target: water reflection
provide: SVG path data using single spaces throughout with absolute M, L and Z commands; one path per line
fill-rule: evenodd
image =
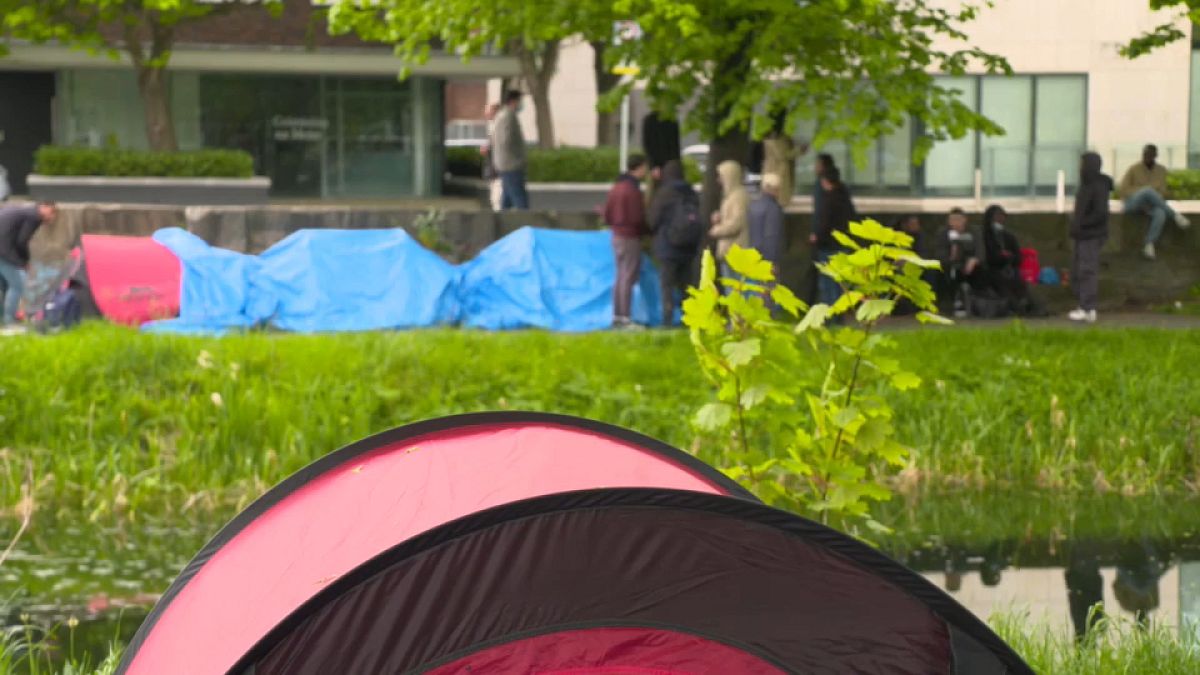
M 975 549 L 929 549 L 899 556 L 905 563 L 923 573 L 976 614 L 985 618 L 996 612 L 1028 610 L 1035 619 L 1043 619 L 1082 638 L 1093 624 L 1106 616 L 1123 616 L 1145 626 L 1152 620 L 1173 626 L 1194 625 L 1200 616 L 1200 541 L 1159 541 L 1143 538 L 1131 541 L 1094 541 L 1062 542 L 1039 549 L 1026 542 L 1019 545 L 996 544 Z

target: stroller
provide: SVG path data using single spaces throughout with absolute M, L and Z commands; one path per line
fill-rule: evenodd
M 84 315 L 83 296 L 87 293 L 81 248 L 75 247 L 64 262 L 53 264 L 41 264 L 34 267 L 32 278 L 27 285 L 24 301 L 25 307 L 25 319 L 40 333 L 56 332 L 71 328 L 80 323 Z

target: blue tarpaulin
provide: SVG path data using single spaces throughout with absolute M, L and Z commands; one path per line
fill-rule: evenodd
M 455 267 L 427 249 L 401 229 L 380 230 L 300 230 L 260 255 L 261 273 L 255 277 L 254 312 L 270 318 L 271 326 L 295 332 L 350 331 L 419 327 L 456 323 L 459 314 L 456 293 L 459 272 Z
M 608 328 L 612 322 L 615 261 L 608 231 L 566 231 L 525 227 L 495 242 L 464 266 L 460 293 L 464 325 L 487 329 L 509 329 L 535 327 L 560 331 L 587 331 Z M 633 321 L 646 325 L 658 325 L 661 316 L 657 272 L 648 256 L 644 256 L 639 280 L 634 290 L 631 309 Z
M 262 319 L 247 311 L 251 280 L 257 272 L 260 263 L 256 257 L 208 245 L 204 240 L 180 228 L 169 228 L 155 232 L 153 239 L 171 251 L 180 261 L 182 273 L 180 287 L 180 313 L 178 318 L 145 324 L 142 329 L 157 332 L 194 333 L 210 333 L 254 326 Z
M 155 239 L 179 257 L 183 268 L 179 319 L 148 324 L 146 329 L 161 332 L 215 332 L 261 325 L 297 332 L 350 331 L 429 326 L 456 322 L 459 314 L 456 293 L 459 270 L 422 246 L 402 230 L 304 230 L 296 232 L 257 257 L 212 247 L 193 235 L 175 228 L 156 232 Z

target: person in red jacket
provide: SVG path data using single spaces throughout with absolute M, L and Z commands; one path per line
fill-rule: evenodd
M 648 233 L 645 211 L 645 204 L 640 185 L 647 175 L 648 166 L 646 157 L 635 153 L 628 158 L 625 173 L 620 176 L 609 192 L 603 211 L 604 220 L 612 230 L 612 242 L 616 264 L 616 275 L 613 300 L 613 328 L 632 328 L 636 326 L 631 320 L 631 301 L 633 287 L 639 277 L 642 249 L 641 238 Z

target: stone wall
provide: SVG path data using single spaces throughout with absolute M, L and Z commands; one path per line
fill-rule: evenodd
M 404 209 L 306 206 L 230 207 L 168 207 L 105 205 L 64 206 L 59 221 L 38 233 L 33 245 L 35 257 L 45 259 L 59 258 L 78 242 L 80 233 L 148 236 L 161 227 L 184 227 L 213 245 L 250 253 L 259 253 L 298 229 L 309 228 L 357 229 L 403 227 L 410 230 L 424 212 Z M 1145 307 L 1181 298 L 1200 283 L 1200 231 L 1182 231 L 1170 224 L 1159 246 L 1159 261 L 1145 261 L 1140 254 L 1145 218 L 1114 216 L 1110 240 L 1102 260 L 1102 300 L 1104 309 Z M 543 211 L 494 214 L 487 211 L 454 211 L 445 213 L 439 237 L 455 260 L 466 260 L 497 239 L 525 225 L 578 230 L 602 227 L 595 213 Z M 1008 225 L 1025 247 L 1037 248 L 1042 266 L 1070 269 L 1071 247 L 1067 232 L 1068 216 L 1061 214 L 1012 214 Z M 786 285 L 802 290 L 809 268 L 808 232 L 811 217 L 806 214 L 788 214 L 788 245 L 782 276 Z M 1052 308 L 1059 309 L 1071 304 L 1070 289 L 1042 286 L 1039 291 Z M 943 226 L 943 216 L 921 216 L 925 231 L 936 234 Z M 867 214 L 887 224 L 896 218 L 894 214 Z

